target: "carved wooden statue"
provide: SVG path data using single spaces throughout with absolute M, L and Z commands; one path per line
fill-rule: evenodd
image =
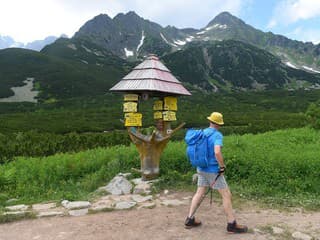
M 134 131 L 135 128 L 128 128 L 129 135 L 131 139 L 136 146 L 138 150 L 140 155 L 141 165 L 141 169 L 140 171 L 142 175 L 143 180 L 150 180 L 156 178 L 159 174 L 160 157 L 167 144 L 174 133 L 185 125 L 185 123 L 180 124 L 180 125 L 172 131 L 170 127 L 170 123 L 161 120 L 157 120 L 157 129 L 153 131 L 152 135 L 144 135 L 138 131 Z

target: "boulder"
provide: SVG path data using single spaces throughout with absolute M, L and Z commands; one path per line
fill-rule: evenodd
M 127 194 L 131 193 L 132 187 L 132 185 L 124 176 L 120 175 L 120 176 L 118 175 L 111 180 L 107 186 L 99 188 L 99 190 L 104 190 L 113 195 L 120 195 Z

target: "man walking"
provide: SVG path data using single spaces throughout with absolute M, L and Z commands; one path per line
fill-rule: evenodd
M 192 199 L 190 208 L 188 216 L 185 222 L 185 227 L 188 228 L 196 227 L 201 225 L 201 221 L 195 219 L 193 215 L 206 191 L 206 188 L 211 186 L 211 184 L 215 181 L 213 189 L 217 189 L 221 196 L 222 197 L 223 207 L 227 217 L 227 231 L 231 233 L 244 233 L 248 231 L 247 226 L 239 225 L 236 221 L 233 211 L 231 197 L 231 193 L 228 186 L 224 176 L 224 171 L 226 169 L 221 151 L 223 144 L 223 136 L 219 130 L 219 129 L 224 123 L 222 114 L 217 112 L 213 112 L 207 119 L 209 120 L 210 124 L 208 128 L 204 129 L 204 133 L 208 136 L 208 149 L 209 163 L 210 163 L 208 167 L 197 167 L 198 177 L 198 187 L 196 192 Z M 220 175 L 217 179 L 217 177 L 220 173 Z

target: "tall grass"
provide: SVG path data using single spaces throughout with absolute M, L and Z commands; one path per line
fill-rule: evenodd
M 287 204 L 297 204 L 306 203 L 315 207 L 320 207 L 320 153 L 319 149 L 320 143 L 320 132 L 306 127 L 301 129 L 281 130 L 255 135 L 249 134 L 240 136 L 234 135 L 225 137 L 223 152 L 227 167 L 226 175 L 233 191 L 245 197 L 266 200 L 270 199 Z M 140 168 L 140 160 L 135 146 L 116 146 L 108 148 L 100 148 L 72 154 L 58 154 L 53 156 L 41 158 L 28 158 L 20 157 L 13 161 L 0 166 L 0 203 L 4 203 L 7 199 L 18 198 L 22 201 L 36 202 L 44 200 L 77 199 L 87 199 L 92 191 L 105 184 L 119 172 L 128 172 L 132 168 Z M 186 158 L 185 151 L 186 146 L 184 142 L 170 142 L 161 158 L 160 167 L 160 186 L 187 189 L 191 186 L 191 177 L 194 172 Z
M 302 129 L 282 130 L 256 135 L 251 134 L 226 138 L 226 148 L 224 154 L 227 160 L 228 172 L 228 177 L 233 184 L 245 194 L 257 198 L 262 198 L 266 199 L 276 197 L 281 202 L 294 202 L 297 200 L 306 201 L 316 205 L 320 206 L 319 198 L 320 194 L 320 153 L 319 149 L 320 143 L 320 132 L 309 128 L 300 128 Z
M 72 154 L 57 154 L 53 156 L 42 158 L 25 158 L 21 157 L 12 162 L 0 166 L 0 201 L 9 198 L 16 198 L 26 201 L 53 200 L 66 199 L 86 199 L 89 193 L 93 191 L 98 187 L 104 185 L 119 172 L 128 171 L 133 167 L 138 168 L 140 163 L 137 153 L 133 146 L 128 147 L 122 146 L 117 146 L 110 148 L 100 148 Z

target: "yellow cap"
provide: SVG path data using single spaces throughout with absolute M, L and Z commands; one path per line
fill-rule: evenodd
M 223 119 L 223 115 L 221 113 L 217 112 L 212 112 L 210 116 L 206 118 L 210 121 L 214 123 L 219 125 L 223 125 L 224 123 Z

